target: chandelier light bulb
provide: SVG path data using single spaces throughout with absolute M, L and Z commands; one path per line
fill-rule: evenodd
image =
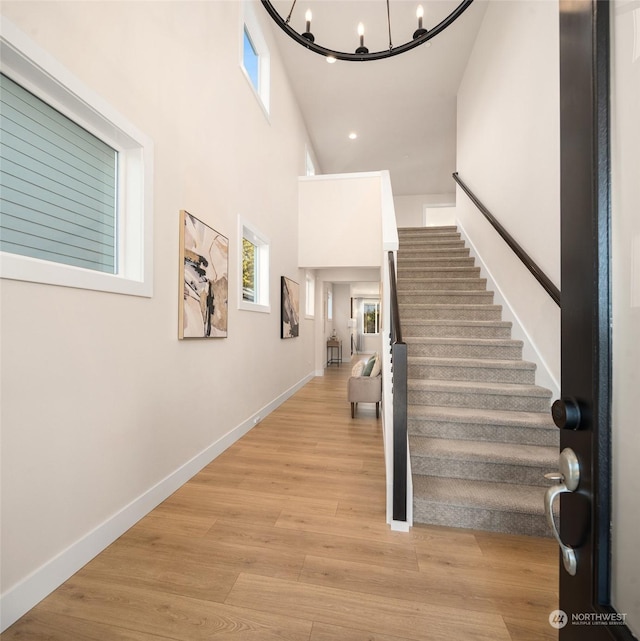
M 364 46 L 364 30 L 365 32 L 364 26 L 362 22 L 360 22 L 357 28 L 357 32 L 359 36 L 359 42 L 360 42 L 359 46 L 356 50 L 356 54 L 368 54 L 369 52 L 368 48 Z
M 308 9 L 305 14 L 305 21 L 306 23 L 305 32 L 301 35 L 309 41 L 314 42 L 314 37 L 312 33 L 310 28 L 312 17 L 312 13 L 310 9 Z
M 427 30 L 423 28 L 423 23 L 424 9 L 422 5 L 418 5 L 416 12 L 416 16 L 418 20 L 418 29 L 414 32 L 413 37 L 415 39 L 427 33 Z

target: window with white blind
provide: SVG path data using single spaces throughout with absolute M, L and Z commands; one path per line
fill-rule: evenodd
M 0 250 L 7 252 L 109 273 L 117 274 L 117 151 L 29 92 L 4 75 L 0 75 Z
M 1 16 L 0 68 L 0 277 L 5 278 L 143 296 L 152 296 L 153 254 L 152 215 L 153 150 L 151 140 L 10 22 Z

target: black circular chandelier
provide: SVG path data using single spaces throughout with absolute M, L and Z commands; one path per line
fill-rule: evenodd
M 388 49 L 372 52 L 365 46 L 364 33 L 364 27 L 362 23 L 358 23 L 357 32 L 359 44 L 353 53 L 334 50 L 315 43 L 315 37 L 311 30 L 312 15 L 310 10 L 306 11 L 304 18 L 305 29 L 301 32 L 296 31 L 290 24 L 297 0 L 293 0 L 290 11 L 285 19 L 274 8 L 270 0 L 261 0 L 264 7 L 276 24 L 290 37 L 304 47 L 327 58 L 331 62 L 336 60 L 359 61 L 379 60 L 403 53 L 429 41 L 449 26 L 472 4 L 473 0 L 462 0 L 448 16 L 436 25 L 429 29 L 423 28 L 423 20 L 424 12 L 422 6 L 418 6 L 416 13 L 417 27 L 410 40 L 398 46 L 392 45 L 391 32 L 391 15 L 389 0 L 386 0 L 389 45 Z

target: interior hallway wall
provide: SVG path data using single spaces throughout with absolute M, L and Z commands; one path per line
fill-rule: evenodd
M 305 275 L 297 266 L 297 177 L 304 174 L 306 130 L 268 30 L 264 32 L 271 51 L 271 111 L 267 118 L 241 68 L 242 2 L 10 2 L 2 2 L 1 13 L 152 139 L 155 145 L 154 234 L 154 297 L 144 298 L 5 280 L 1 282 L 2 328 L 2 586 L 6 617 L 60 576 L 95 552 L 98 538 L 106 545 L 121 525 L 106 532 L 105 524 L 115 522 L 148 492 L 157 498 L 159 485 L 196 457 L 207 455 L 235 429 L 259 419 L 273 401 L 310 376 L 314 368 L 314 321 L 302 318 L 299 339 L 280 340 L 280 278 L 283 274 L 303 284 Z M 187 210 L 230 239 L 229 329 L 227 339 L 178 341 L 177 336 L 178 300 L 178 210 Z M 238 310 L 239 257 L 237 215 L 256 226 L 271 242 L 270 314 Z M 256 14 L 265 27 L 268 17 L 257 5 Z
M 560 285 L 559 50 L 558 1 L 515 0 L 510 2 L 490 1 L 458 93 L 457 169 L 461 178 L 556 285 Z M 560 375 L 560 309 L 531 275 L 459 187 L 455 203 L 458 220 L 480 256 L 501 294 L 511 307 L 510 313 L 520 320 L 540 361 L 545 364 L 550 377 L 557 382 Z
M 456 194 L 453 190 L 451 193 L 437 194 L 408 195 L 394 196 L 394 205 L 397 224 L 398 228 L 407 227 L 419 227 L 424 225 L 424 207 L 442 207 L 455 205 Z M 452 190 L 455 184 L 452 178 Z

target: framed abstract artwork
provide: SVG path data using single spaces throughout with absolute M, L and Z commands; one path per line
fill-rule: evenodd
M 181 210 L 180 214 L 179 335 L 179 339 L 192 338 L 227 338 L 228 310 L 228 239 L 186 211 Z
M 282 276 L 281 279 L 281 339 L 297 337 L 299 333 L 300 303 L 299 284 L 289 278 Z

